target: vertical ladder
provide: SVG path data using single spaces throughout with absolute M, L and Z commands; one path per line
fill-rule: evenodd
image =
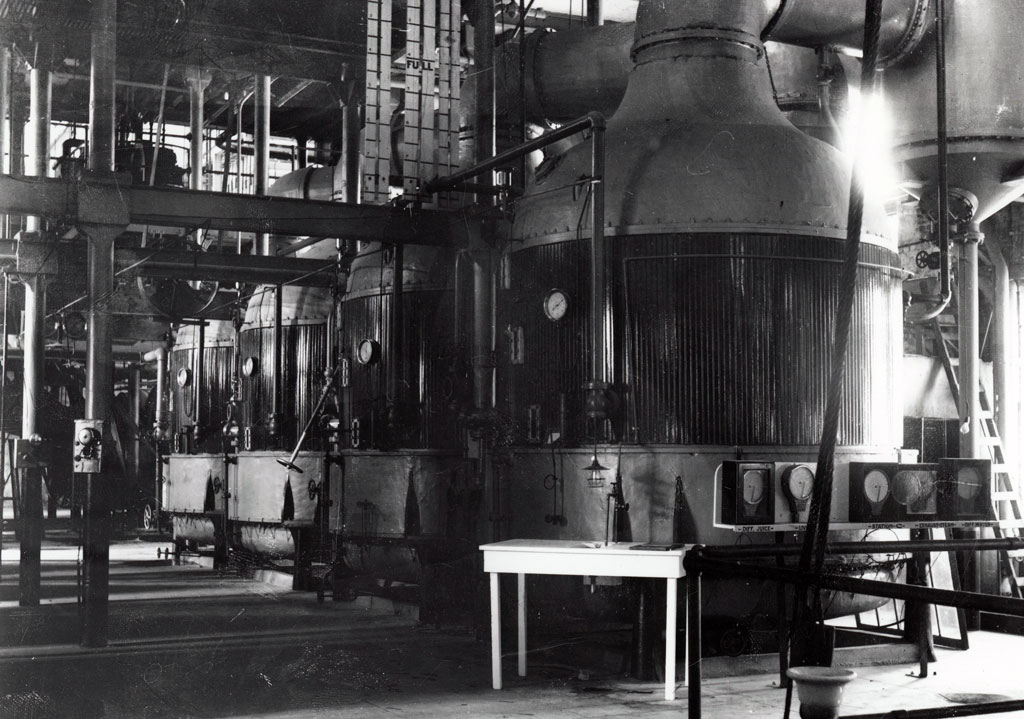
M 995 421 L 994 412 L 983 383 L 979 383 L 979 389 L 981 443 L 986 447 L 992 461 L 992 476 L 993 482 L 991 515 L 993 519 L 1022 520 L 1021 495 L 1005 456 L 1002 443 Z M 939 353 L 955 403 L 959 406 L 960 388 L 955 367 L 958 363 L 958 358 L 950 355 L 958 349 L 955 341 L 944 332 L 943 326 L 937 317 L 933 322 Z M 999 563 L 1001 570 L 1010 580 L 1011 595 L 1017 598 L 1023 598 L 1022 589 L 1024 578 L 1018 570 L 1017 560 L 1024 556 L 1024 552 L 1000 550 Z M 1023 536 L 1020 527 L 1004 528 L 996 525 L 992 530 L 996 538 Z

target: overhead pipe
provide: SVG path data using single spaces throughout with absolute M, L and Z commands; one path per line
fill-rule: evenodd
M 112 318 L 106 303 L 113 293 L 113 241 L 122 228 L 106 226 L 88 226 L 88 283 L 90 302 L 88 321 L 86 416 L 109 423 L 113 393 Z M 84 537 L 83 603 L 81 645 L 88 647 L 103 647 L 108 643 L 109 548 L 112 521 L 109 501 L 111 472 L 86 474 L 86 503 Z M 98 174 L 110 174 L 114 169 L 116 48 L 117 0 L 94 0 L 92 7 L 88 170 Z
M 255 195 L 266 196 L 269 190 L 270 133 L 271 91 L 271 76 L 263 74 L 257 74 L 254 81 L 254 165 Z M 270 233 L 259 233 L 258 239 L 259 249 L 258 254 L 269 257 L 272 253 Z M 239 147 L 239 157 L 241 152 Z

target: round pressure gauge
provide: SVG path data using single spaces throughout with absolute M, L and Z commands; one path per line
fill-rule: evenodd
M 964 500 L 970 501 L 974 499 L 980 491 L 982 486 L 982 478 L 977 469 L 969 466 L 965 466 L 960 468 L 957 474 L 957 481 L 956 483 L 958 495 Z
M 742 479 L 742 496 L 746 512 L 748 516 L 754 514 L 757 507 L 764 499 L 766 487 L 766 478 L 764 470 L 752 469 L 744 472 Z
M 259 368 L 259 362 L 257 357 L 253 356 L 248 356 L 243 362 L 241 368 L 241 372 L 244 377 L 253 377 Z
M 380 344 L 376 341 L 372 339 L 364 339 L 359 344 L 357 350 L 357 359 L 360 364 L 367 365 L 377 363 L 380 359 L 381 351 Z
M 870 504 L 880 506 L 888 498 L 890 491 L 890 484 L 888 476 L 882 471 L 876 469 L 869 472 L 863 481 L 863 491 Z
M 814 478 L 814 473 L 811 468 L 805 465 L 795 465 L 786 472 L 785 479 L 785 490 L 796 500 L 801 501 L 805 501 L 810 498 L 813 486 Z
M 917 470 L 905 470 L 897 473 L 894 479 L 892 491 L 894 499 L 901 504 L 908 506 L 927 499 L 934 491 L 934 478 L 930 472 Z
M 192 382 L 192 373 L 190 369 L 182 366 L 176 373 L 176 381 L 179 387 L 184 388 L 190 386 Z
M 553 289 L 544 297 L 543 307 L 545 315 L 552 321 L 557 321 L 562 319 L 567 313 L 569 309 L 570 301 L 568 294 L 564 291 L 559 289 Z

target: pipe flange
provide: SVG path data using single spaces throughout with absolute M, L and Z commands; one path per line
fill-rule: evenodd
M 763 45 L 758 41 L 757 37 L 747 32 L 730 28 L 709 26 L 705 27 L 694 26 L 664 30 L 644 36 L 636 41 L 631 50 L 631 57 L 635 62 L 640 53 L 658 46 L 672 43 L 701 41 L 724 42 L 751 51 L 755 54 L 754 62 L 759 61 L 765 54 Z
M 883 69 L 890 67 L 900 62 L 916 49 L 926 33 L 930 24 L 926 23 L 929 7 L 929 0 L 916 0 L 912 16 L 903 35 L 890 50 L 878 59 L 877 66 Z

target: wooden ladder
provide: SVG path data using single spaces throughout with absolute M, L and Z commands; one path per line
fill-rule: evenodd
M 981 409 L 979 424 L 982 436 L 980 442 L 986 447 L 992 462 L 992 477 L 993 481 L 991 516 L 994 520 L 1004 519 L 1019 521 L 1023 518 L 1021 510 L 1021 495 L 1006 457 L 996 423 L 993 408 L 983 383 L 979 383 L 979 402 Z M 941 323 L 937 317 L 933 322 L 937 347 L 955 403 L 959 406 L 960 388 L 956 370 L 959 360 L 953 353 L 957 353 L 958 345 L 955 339 L 948 334 L 948 324 Z M 1009 578 L 1011 595 L 1017 598 L 1023 598 L 1022 589 L 1024 578 L 1018 570 L 1018 559 L 1024 558 L 1024 551 L 1014 551 L 1000 550 L 999 555 L 999 564 L 1002 572 Z M 1023 536 L 1020 527 L 1006 528 L 995 526 L 992 533 L 998 538 Z

